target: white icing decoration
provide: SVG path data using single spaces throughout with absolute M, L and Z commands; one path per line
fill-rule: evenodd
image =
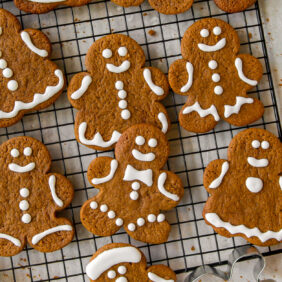
M 149 214 L 147 218 L 150 223 L 154 223 L 156 220 L 156 216 L 153 214 Z
M 120 47 L 118 50 L 118 54 L 123 57 L 127 55 L 128 51 L 126 47 Z
M 0 234 L 0 239 L 4 239 L 9 241 L 13 243 L 15 246 L 20 247 L 21 247 L 21 243 L 20 240 L 19 240 L 16 238 L 7 234 L 1 233 Z
M 220 81 L 220 79 L 221 79 L 219 74 L 218 73 L 214 73 L 212 76 L 212 81 L 216 83 Z
M 156 282 L 174 282 L 175 280 L 170 279 L 168 280 L 161 277 L 152 272 L 148 272 L 148 277 L 151 281 Z
M 257 140 L 253 140 L 252 143 L 252 147 L 256 149 L 260 147 L 260 142 Z
M 7 66 L 7 61 L 3 59 L 0 59 L 0 69 L 5 69 Z
M 117 278 L 115 282 L 128 282 L 128 279 L 125 277 L 121 277 Z
M 113 219 L 114 219 L 116 215 L 114 211 L 110 210 L 108 213 L 108 218 Z
M 116 66 L 112 64 L 106 64 L 106 66 L 107 70 L 113 73 L 121 73 L 125 72 L 129 69 L 131 64 L 130 63 L 128 60 L 125 60 L 120 66 Z
M 92 77 L 89 75 L 87 75 L 83 77 L 80 88 L 71 94 L 71 99 L 75 100 L 79 99 L 85 94 L 89 87 L 92 82 Z
M 235 61 L 235 65 L 238 72 L 239 78 L 246 83 L 252 86 L 256 86 L 258 83 L 258 81 L 249 79 L 244 75 L 243 70 L 243 63 L 241 59 L 242 58 L 236 58 Z
M 218 36 L 219 35 L 223 32 L 222 31 L 220 27 L 219 26 L 215 26 L 217 27 L 214 27 L 213 31 L 214 35 Z
M 127 96 L 127 92 L 123 90 L 120 90 L 118 93 L 118 97 L 121 99 L 125 99 Z
M 20 200 L 19 206 L 20 210 L 25 211 L 29 209 L 29 205 L 28 201 L 24 200 L 22 200 L 21 202 Z
M 56 191 L 56 179 L 55 175 L 51 175 L 48 180 L 49 186 L 51 193 L 53 199 L 57 206 L 58 205 L 59 207 L 63 207 L 63 201 L 57 196 Z
M 90 208 L 94 210 L 98 208 L 98 205 L 96 201 L 92 201 L 90 204 Z
M 125 266 L 119 266 L 118 269 L 118 273 L 122 275 L 126 274 L 127 270 Z
M 112 56 L 112 51 L 109 49 L 104 49 L 102 52 L 102 56 L 107 59 L 111 58 Z
M 136 149 L 133 149 L 132 152 L 133 157 L 137 160 L 144 162 L 152 162 L 155 158 L 155 154 L 151 152 L 145 154 Z
M 160 122 L 162 125 L 162 131 L 165 135 L 168 129 L 168 122 L 165 114 L 161 112 L 158 114 L 158 118 Z
M 16 91 L 18 88 L 18 82 L 15 80 L 10 80 L 7 85 L 7 88 L 11 91 Z
M 242 105 L 247 104 L 251 104 L 255 101 L 251 98 L 247 98 L 239 96 L 237 96 L 236 99 L 236 104 L 234 106 L 226 105 L 223 107 L 225 108 L 224 112 L 224 116 L 225 118 L 229 118 L 232 114 L 238 114 L 240 111 Z
M 209 32 L 208 29 L 202 29 L 200 32 L 201 37 L 205 37 L 204 38 L 209 36 Z
M 135 224 L 131 223 L 129 224 L 128 225 L 128 230 L 132 232 L 135 231 L 136 227 Z
M 214 93 L 217 95 L 222 95 L 223 91 L 223 88 L 220 86 L 216 86 L 214 89 Z
M 95 185 L 98 185 L 99 184 L 108 182 L 112 180 L 115 174 L 118 167 L 118 163 L 117 160 L 113 159 L 111 162 L 110 166 L 111 166 L 109 174 L 107 176 L 100 178 L 94 178 L 90 181 Z
M 255 193 L 257 193 L 261 191 L 263 187 L 263 182 L 260 178 L 252 177 L 248 177 L 246 180 L 246 186 L 250 192 Z
M 112 270 L 108 271 L 107 275 L 109 279 L 114 279 L 116 276 L 116 272 Z
M 144 218 L 138 218 L 137 221 L 137 225 L 141 227 L 142 226 L 146 223 L 145 222 Z
M 121 81 L 116 81 L 115 86 L 116 89 L 119 90 L 123 90 L 124 86 L 124 83 Z
M 111 146 L 116 143 L 119 139 L 121 135 L 118 131 L 114 130 L 112 134 L 111 139 L 108 141 L 104 141 L 104 140 L 100 133 L 98 132 L 94 135 L 93 139 L 89 140 L 85 138 L 85 133 L 87 128 L 87 124 L 86 122 L 82 122 L 79 126 L 79 139 L 81 143 L 85 145 L 89 145 L 98 146 L 104 148 Z
M 23 215 L 21 219 L 22 222 L 26 224 L 29 224 L 31 222 L 31 218 L 30 214 L 27 213 Z
M 157 217 L 157 221 L 160 223 L 164 221 L 165 219 L 165 215 L 163 214 L 159 214 Z
M 1 26 L 0 29 L 0 35 L 2 35 L 3 30 Z
M 100 206 L 100 211 L 104 213 L 108 211 L 108 206 L 105 204 L 104 204 Z
M 158 145 L 158 143 L 156 139 L 155 138 L 151 138 L 148 142 L 149 147 L 154 148 Z
M 20 195 L 25 198 L 29 196 L 30 192 L 29 193 L 29 189 L 25 188 L 21 188 L 20 191 Z
M 282 176 L 279 177 L 279 183 L 281 191 L 282 189 Z
M 131 114 L 129 110 L 122 110 L 121 115 L 122 119 L 127 120 L 131 117 Z
M 32 239 L 32 244 L 35 245 L 45 237 L 51 234 L 62 231 L 72 231 L 73 229 L 71 225 L 60 225 L 46 230 L 40 233 L 33 236 Z
M 127 101 L 126 100 L 123 100 L 119 101 L 118 105 L 120 109 L 126 109 L 127 107 Z
M 66 0 L 27 0 L 31 2 L 42 3 L 54 3 L 63 2 Z
M 104 272 L 116 265 L 122 263 L 139 263 L 141 260 L 141 254 L 136 248 L 129 246 L 125 246 L 127 247 L 119 247 L 107 250 L 99 254 L 91 261 L 87 264 L 86 269 L 86 273 L 90 279 L 95 280 L 99 278 Z
M 151 169 L 143 170 L 138 170 L 128 164 L 126 168 L 123 180 L 126 181 L 131 181 L 138 180 L 142 182 L 148 186 L 151 187 L 153 183 L 153 172 Z
M 146 82 L 151 90 L 158 96 L 161 96 L 165 93 L 164 92 L 163 88 L 160 87 L 154 84 L 152 80 L 152 77 L 150 69 L 145 68 L 143 72 L 143 75 Z
M 122 226 L 123 224 L 123 220 L 121 218 L 117 218 L 116 221 L 116 225 L 118 226 Z
M 57 76 L 59 80 L 57 85 L 53 86 L 47 86 L 44 93 L 43 94 L 39 94 L 39 93 L 34 94 L 33 101 L 31 102 L 27 102 L 27 103 L 20 101 L 16 101 L 13 110 L 10 112 L 6 112 L 0 111 L 0 119 L 11 118 L 15 117 L 18 113 L 18 111 L 31 109 L 44 102 L 48 100 L 61 90 L 64 86 L 64 79 L 63 74 L 61 70 L 57 69 L 56 71 L 55 69 L 55 75 Z
M 8 166 L 11 171 L 18 173 L 23 173 L 32 171 L 35 167 L 35 163 L 33 162 L 30 163 L 25 166 L 21 166 L 17 164 L 13 163 L 10 163 Z
M 26 149 L 25 147 L 23 152 L 25 156 L 31 156 L 32 152 L 32 149 L 30 147 L 26 147 Z
M 221 169 L 221 173 L 220 173 L 219 177 L 218 177 L 212 181 L 210 185 L 209 186 L 210 189 L 214 189 L 219 187 L 221 184 L 225 175 L 228 171 L 229 169 L 229 165 L 228 161 L 225 161 L 222 165 Z
M 142 136 L 137 136 L 135 139 L 135 143 L 140 146 L 144 145 L 145 143 L 145 138 Z
M 48 52 L 46 50 L 37 48 L 33 43 L 28 32 L 24 31 L 22 31 L 21 34 L 21 38 L 28 48 L 33 52 L 42 57 L 46 57 L 48 56 Z
M 270 146 L 269 142 L 267 141 L 263 141 L 261 144 L 262 149 L 268 149 Z
M 139 193 L 135 191 L 132 191 L 130 194 L 130 198 L 133 200 L 137 200 L 139 197 Z
M 208 65 L 210 69 L 216 69 L 218 67 L 218 63 L 214 60 L 210 60 L 212 61 L 209 61 Z
M 12 157 L 17 158 L 19 155 L 20 154 L 18 150 L 14 148 L 15 149 L 12 149 L 10 153 Z
M 187 62 L 186 65 L 186 67 L 188 75 L 188 82 L 182 87 L 180 91 L 183 93 L 187 92 L 191 87 L 193 83 L 193 75 L 194 69 L 193 65 L 189 62 Z
M 132 189 L 135 190 L 139 190 L 140 188 L 140 184 L 137 182 L 133 182 L 131 186 Z
M 199 103 L 197 102 L 196 101 L 194 105 L 188 106 L 183 110 L 183 114 L 188 114 L 194 111 L 196 111 L 202 118 L 208 116 L 208 115 L 212 115 L 214 117 L 215 121 L 219 121 L 220 119 L 220 118 L 217 111 L 215 106 L 213 105 L 212 105 L 207 109 L 202 109 Z
M 168 192 L 165 188 L 164 185 L 166 181 L 167 177 L 167 173 L 165 172 L 164 172 L 160 174 L 158 178 L 158 188 L 160 192 L 161 193 L 166 197 L 174 201 L 179 201 L 179 199 L 180 199 L 178 195 Z
M 13 75 L 13 71 L 9 68 L 5 68 L 2 72 L 2 73 L 5 78 L 11 78 Z
M 250 165 L 254 167 L 267 167 L 269 163 L 268 159 L 257 159 L 253 157 L 248 157 L 247 160 Z
M 223 38 L 214 45 L 208 45 L 201 43 L 198 44 L 198 47 L 201 51 L 206 52 L 215 52 L 220 50 L 224 48 L 226 44 L 226 38 Z

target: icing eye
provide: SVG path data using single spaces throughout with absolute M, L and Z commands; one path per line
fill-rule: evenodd
M 112 57 L 112 51 L 109 49 L 104 49 L 102 53 L 102 56 L 107 59 Z
M 12 149 L 10 153 L 12 157 L 14 157 L 15 158 L 19 156 L 19 151 L 16 149 Z
M 128 51 L 126 47 L 121 47 L 118 49 L 118 53 L 120 56 L 124 56 L 123 57 L 127 55 Z
M 111 271 L 108 271 L 107 275 L 109 279 L 114 279 L 116 276 L 116 272 L 113 270 L 109 270 Z
M 258 148 L 260 147 L 260 142 L 257 140 L 253 140 L 252 143 L 252 147 L 257 149 Z
M 32 153 L 32 149 L 30 147 L 26 147 L 24 150 L 24 155 L 26 156 L 30 156 Z
M 144 145 L 145 143 L 145 138 L 142 136 L 137 136 L 135 140 L 135 143 L 140 146 Z
M 119 266 L 118 269 L 118 273 L 122 275 L 124 275 L 127 271 L 126 267 L 124 266 Z
M 155 148 L 156 147 L 158 143 L 156 139 L 155 138 L 151 138 L 148 143 L 149 147 Z
M 206 37 L 210 36 L 209 35 L 209 31 L 207 29 L 203 29 L 200 31 L 200 35 L 205 38 Z
M 215 26 L 217 27 L 214 27 L 213 31 L 214 35 L 220 35 L 222 32 L 221 28 L 219 26 Z
M 270 146 L 269 142 L 267 141 L 263 141 L 261 144 L 262 149 L 268 149 Z

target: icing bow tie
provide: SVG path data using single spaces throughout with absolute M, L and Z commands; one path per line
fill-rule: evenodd
M 128 165 L 127 165 L 124 176 L 123 180 L 126 181 L 131 181 L 138 180 L 142 182 L 148 186 L 151 187 L 153 183 L 153 173 L 151 169 L 143 170 L 138 170 L 133 167 L 134 166 Z

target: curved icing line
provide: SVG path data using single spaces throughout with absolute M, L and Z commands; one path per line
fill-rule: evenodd
M 281 191 L 282 189 L 282 176 L 279 177 L 279 183 Z
M 80 88 L 71 94 L 71 99 L 76 100 L 81 98 L 85 93 L 88 89 L 91 83 L 92 83 L 92 79 L 90 75 L 86 75 L 88 76 L 84 76 L 84 78 L 82 80 Z
M 67 1 L 65 0 L 27 0 L 31 2 L 42 3 L 54 3 Z
M 209 188 L 214 189 L 220 186 L 225 175 L 229 169 L 229 164 L 227 160 L 226 162 L 224 162 L 221 169 L 221 173 L 219 177 L 213 180 L 209 186 Z
M 161 277 L 154 273 L 150 272 L 148 272 L 148 277 L 151 281 L 156 282 L 174 282 L 174 280 L 170 279 L 168 280 Z
M 128 281 L 126 277 L 119 277 L 114 281 L 117 282 L 127 282 Z
M 82 144 L 87 145 L 92 145 L 101 147 L 105 148 L 110 146 L 116 143 L 119 139 L 121 135 L 117 130 L 113 131 L 111 138 L 109 141 L 104 141 L 103 138 L 99 132 L 97 132 L 94 136 L 92 140 L 89 140 L 85 138 L 85 133 L 87 128 L 87 124 L 86 122 L 82 122 L 79 126 L 79 139 Z
M 62 207 L 63 205 L 63 201 L 57 196 L 56 191 L 55 184 L 56 186 L 56 179 L 55 175 L 51 175 L 49 178 L 48 182 L 50 190 L 51 190 L 51 194 L 54 201 L 59 207 Z
M 158 96 L 162 96 L 164 93 L 164 92 L 163 88 L 160 87 L 154 84 L 152 80 L 152 77 L 150 69 L 146 69 L 148 68 L 144 69 L 143 74 L 145 80 L 148 85 L 153 92 Z
M 213 52 L 218 51 L 225 47 L 226 43 L 226 38 L 223 38 L 214 45 L 208 45 L 201 43 L 198 44 L 198 48 L 202 51 L 207 52 Z
M 46 57 L 48 56 L 48 52 L 46 50 L 37 48 L 33 43 L 28 32 L 24 31 L 22 31 L 21 34 L 21 38 L 28 48 L 33 52 L 42 57 Z
M 140 171 L 136 169 L 132 166 L 128 164 L 126 168 L 123 180 L 126 181 L 131 181 L 138 180 L 142 182 L 148 186 L 149 187 L 151 187 L 153 184 L 153 172 L 151 169 L 143 170 Z
M 186 67 L 188 75 L 188 81 L 186 85 L 185 85 L 181 88 L 181 92 L 184 93 L 188 91 L 191 87 L 193 83 L 193 74 L 194 70 L 193 65 L 189 62 L 187 62 L 186 65 Z
M 242 105 L 247 104 L 251 104 L 255 101 L 251 98 L 247 98 L 239 96 L 237 96 L 236 99 L 236 104 L 234 106 L 226 105 L 224 107 L 224 116 L 225 118 L 229 118 L 232 114 L 237 114 L 239 113 L 242 106 Z
M 239 233 L 243 234 L 248 238 L 255 236 L 255 237 L 259 238 L 261 242 L 265 242 L 270 239 L 276 239 L 277 241 L 281 241 L 282 239 L 282 229 L 280 229 L 280 231 L 275 232 L 273 231 L 261 232 L 257 227 L 253 228 L 249 228 L 244 225 L 233 225 L 228 222 L 225 222 L 221 220 L 219 216 L 215 213 L 206 213 L 205 216 L 206 220 L 216 227 L 219 228 L 225 228 L 229 232 L 232 234 L 239 234 Z
M 158 114 L 158 118 L 160 122 L 162 125 L 162 131 L 165 135 L 167 133 L 168 127 L 168 122 L 165 114 L 161 112 Z
M 269 163 L 268 159 L 257 159 L 252 157 L 248 157 L 247 160 L 250 165 L 254 167 L 267 167 Z
M 72 231 L 72 229 L 73 229 L 71 225 L 60 225 L 46 230 L 45 231 L 35 235 L 32 238 L 32 244 L 35 245 L 45 237 L 51 234 L 61 231 Z
M 132 152 L 133 157 L 137 160 L 140 161 L 146 162 L 150 162 L 154 160 L 155 158 L 155 154 L 151 152 L 149 153 L 144 154 L 136 149 L 133 149 Z
M 212 115 L 214 117 L 215 121 L 219 121 L 220 119 L 219 115 L 218 114 L 215 106 L 213 105 L 212 105 L 207 109 L 205 109 L 203 110 L 198 102 L 195 102 L 192 106 L 188 106 L 183 110 L 183 114 L 188 114 L 194 111 L 196 111 L 202 118 L 208 116 L 208 115 Z
M 110 181 L 114 176 L 116 171 L 118 167 L 118 163 L 117 160 L 113 159 L 111 162 L 110 167 L 111 165 L 110 172 L 107 176 L 106 176 L 102 178 L 94 178 L 90 181 L 95 185 L 96 183 L 96 185 Z
M 10 163 L 9 166 L 8 166 L 11 171 L 18 173 L 23 173 L 32 171 L 35 167 L 35 163 L 33 162 L 30 163 L 25 166 L 21 166 L 17 164 L 14 163 Z
M 21 247 L 21 243 L 20 240 L 19 240 L 16 238 L 10 235 L 4 234 L 5 233 L 0 233 L 0 239 L 5 239 L 13 243 L 15 246 L 20 247 Z
M 48 100 L 62 89 L 64 85 L 64 80 L 62 71 L 58 69 L 56 69 L 54 73 L 58 78 L 59 80 L 58 84 L 54 86 L 47 86 L 44 93 L 43 94 L 39 94 L 39 93 L 34 94 L 33 101 L 31 102 L 26 103 L 21 101 L 15 101 L 14 109 L 10 112 L 5 112 L 0 110 L 0 118 L 2 119 L 7 118 L 11 118 L 15 117 L 18 113 L 18 111 L 31 109 L 35 107 L 39 104 L 44 102 Z
M 179 201 L 179 199 L 180 199 L 178 195 L 171 193 L 166 190 L 164 186 L 165 183 L 167 178 L 167 174 L 164 172 L 160 174 L 158 178 L 158 188 L 160 192 L 161 193 L 168 198 L 174 201 Z
M 125 60 L 120 66 L 116 66 L 112 64 L 106 64 L 106 68 L 109 69 L 107 70 L 113 73 L 121 73 L 127 71 L 130 67 L 131 64 L 130 63 L 128 60 Z
M 235 65 L 238 72 L 239 78 L 246 83 L 252 86 L 256 86 L 258 83 L 258 81 L 249 79 L 244 75 L 243 70 L 243 63 L 241 58 L 236 58 L 235 61 Z

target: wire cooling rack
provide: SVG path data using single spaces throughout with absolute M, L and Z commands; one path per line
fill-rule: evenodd
M 18 255 L 11 258 L 0 257 L 0 281 L 48 281 L 52 280 L 67 281 L 88 281 L 84 271 L 87 263 L 94 252 L 105 244 L 112 242 L 128 242 L 139 247 L 145 253 L 149 264 L 161 263 L 169 265 L 178 274 L 179 282 L 183 279 L 181 274 L 203 264 L 221 265 L 226 263 L 226 259 L 234 247 L 246 245 L 246 241 L 240 238 L 227 238 L 217 235 L 212 228 L 205 224 L 202 215 L 202 209 L 208 196 L 202 184 L 203 171 L 209 162 L 218 158 L 225 158 L 228 145 L 233 136 L 242 129 L 220 122 L 214 131 L 203 134 L 192 134 L 180 128 L 177 115 L 186 98 L 172 93 L 165 101 L 172 123 L 172 128 L 168 135 L 171 151 L 167 167 L 181 177 L 185 187 L 185 194 L 179 206 L 165 215 L 173 227 L 167 243 L 159 245 L 150 245 L 134 241 L 122 230 L 108 238 L 95 237 L 82 226 L 79 216 L 80 207 L 87 199 L 97 193 L 87 181 L 86 174 L 88 165 L 95 157 L 103 155 L 113 156 L 113 152 L 96 152 L 78 144 L 75 139 L 73 127 L 75 111 L 70 105 L 65 92 L 55 104 L 44 110 L 28 114 L 16 125 L 0 130 L 0 143 L 12 137 L 22 135 L 32 136 L 40 140 L 48 147 L 53 159 L 52 170 L 66 175 L 72 182 L 75 188 L 75 196 L 71 206 L 63 214 L 73 221 L 75 228 L 75 236 L 72 243 L 60 251 L 44 254 L 27 247 Z M 124 33 L 135 39 L 142 47 L 146 54 L 147 64 L 158 67 L 167 73 L 169 64 L 180 57 L 180 41 L 186 29 L 196 20 L 211 16 L 220 18 L 230 23 L 238 32 L 241 43 L 241 52 L 254 54 L 264 66 L 263 79 L 250 95 L 261 99 L 265 106 L 265 113 L 262 119 L 250 126 L 264 128 L 281 137 L 281 130 L 267 54 L 258 4 L 244 12 L 230 15 L 223 12 L 216 7 L 213 1 L 196 1 L 188 12 L 175 16 L 162 15 L 151 9 L 146 1 L 141 7 L 124 9 L 115 5 L 109 1 L 95 1 L 85 6 L 78 8 L 63 7 L 44 15 L 33 15 L 20 12 L 14 5 L 12 1 L 0 0 L 0 6 L 17 15 L 24 28 L 36 28 L 46 33 L 52 42 L 53 48 L 52 58 L 65 72 L 69 81 L 74 74 L 85 69 L 84 62 L 86 52 L 93 42 L 100 37 L 115 32 Z M 258 248 L 265 256 L 281 252 L 281 244 L 277 246 Z

